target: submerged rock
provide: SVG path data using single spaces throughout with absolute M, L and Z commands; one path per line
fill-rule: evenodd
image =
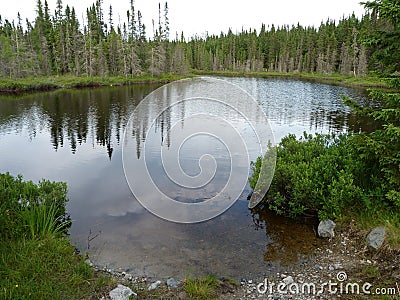
M 382 245 L 384 241 L 386 233 L 386 228 L 384 227 L 378 227 L 376 228 L 375 228 L 368 234 L 366 239 L 367 241 L 368 246 L 376 250 L 378 250 Z
M 177 280 L 171 277 L 172 278 L 168 278 L 166 282 L 168 287 L 172 288 L 176 288 L 180 285 L 180 281 Z
M 116 288 L 109 292 L 109 295 L 112 300 L 129 300 L 129 297 L 132 295 L 137 298 L 137 294 L 133 292 L 130 288 L 119 284 Z
M 324 220 L 320 222 L 318 226 L 318 235 L 322 238 L 333 238 L 334 236 L 334 230 L 336 226 L 336 224 L 331 220 Z

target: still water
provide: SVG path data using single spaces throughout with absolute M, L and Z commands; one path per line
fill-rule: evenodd
M 247 196 L 250 192 L 248 185 L 233 206 L 221 215 L 209 221 L 196 224 L 179 224 L 163 220 L 146 211 L 134 197 L 125 179 L 122 160 L 123 139 L 125 128 L 131 115 L 141 100 L 160 86 L 156 85 L 136 85 L 132 86 L 48 92 L 13 98 L 0 95 L 0 172 L 9 172 L 13 175 L 22 174 L 25 180 L 38 181 L 43 178 L 67 182 L 69 191 L 68 211 L 74 221 L 70 233 L 70 238 L 79 250 L 87 253 L 96 264 L 151 277 L 158 277 L 212 274 L 237 278 L 244 277 L 261 277 L 306 259 L 311 250 L 321 242 L 316 238 L 312 226 L 302 225 L 255 210 L 248 210 Z M 288 133 L 301 135 L 304 131 L 326 133 L 366 130 L 342 103 L 339 94 L 350 96 L 362 102 L 366 99 L 365 92 L 361 90 L 308 82 L 279 79 L 224 78 L 249 92 L 257 100 L 268 119 L 277 142 Z M 136 154 L 138 158 L 143 150 L 140 145 L 146 141 L 147 133 L 169 144 L 175 142 L 171 126 L 191 110 L 204 111 L 205 107 L 179 105 L 176 110 L 168 111 L 158 116 L 153 124 L 148 120 L 158 104 L 153 102 L 141 117 L 142 131 L 132 133 L 132 138 L 137 144 Z M 229 168 L 224 147 L 218 145 L 218 141 L 203 140 L 200 136 L 197 141 L 183 145 L 179 150 L 183 160 L 182 168 L 189 174 L 195 175 L 198 161 L 206 145 L 210 145 L 218 166 L 215 178 L 217 184 Z M 215 187 L 209 189 L 207 193 L 194 196 L 187 192 L 179 193 L 165 184 L 165 189 L 177 199 L 185 202 L 212 197 Z M 154 170 L 152 177 L 163 185 L 163 175 Z M 158 143 L 152 143 L 147 150 L 150 156 L 157 151 Z M 250 148 L 249 154 L 251 159 L 255 159 L 257 153 Z M 154 156 L 151 165 L 156 167 L 159 163 Z

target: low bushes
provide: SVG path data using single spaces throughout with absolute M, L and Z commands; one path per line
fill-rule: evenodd
M 318 214 L 320 219 L 333 218 L 340 218 L 344 208 L 348 203 L 355 203 L 359 201 L 362 191 L 355 183 L 353 172 L 357 166 L 355 153 L 350 141 L 350 135 L 324 135 L 318 134 L 314 136 L 304 133 L 303 137 L 296 139 L 295 135 L 289 135 L 283 138 L 280 144 L 276 146 L 277 156 L 276 168 L 273 180 L 264 201 L 268 208 L 281 215 L 285 215 L 295 218 L 303 214 Z M 252 165 L 253 174 L 250 180 L 251 188 L 255 187 L 261 165 L 261 156 Z

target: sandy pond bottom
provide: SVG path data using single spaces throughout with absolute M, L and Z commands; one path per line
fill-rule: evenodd
M 94 263 L 99 266 L 150 278 L 164 278 L 172 276 L 179 278 L 183 278 L 187 276 L 199 276 L 209 274 L 232 277 L 238 280 L 242 278 L 263 278 L 268 275 L 287 270 L 296 265 L 314 259 L 309 255 L 321 242 L 315 235 L 313 226 L 295 223 L 291 220 L 275 216 L 271 213 L 261 214 L 249 212 L 246 217 L 248 223 L 243 222 L 243 210 L 248 201 L 238 201 L 233 207 L 221 216 L 209 221 L 197 224 L 177 224 L 160 219 L 148 213 L 138 215 L 130 214 L 123 217 L 114 218 L 110 217 L 98 224 L 97 228 L 85 237 L 81 236 L 81 250 L 87 252 Z M 134 226 L 131 219 L 135 219 Z

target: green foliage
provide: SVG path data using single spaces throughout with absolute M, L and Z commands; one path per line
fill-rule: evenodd
M 374 17 L 375 26 L 378 26 L 378 30 L 374 30 L 366 36 L 365 43 L 369 45 L 372 53 L 373 63 L 380 66 L 380 70 L 385 73 L 400 72 L 400 43 L 399 39 L 400 33 L 400 2 L 397 0 L 377 0 L 373 1 L 368 1 L 364 3 L 365 8 L 369 9 Z
M 13 239 L 28 234 L 34 235 L 44 233 L 57 232 L 66 226 L 66 224 L 62 224 L 61 220 L 65 215 L 65 205 L 67 201 L 67 188 L 65 183 L 59 183 L 43 180 L 36 184 L 31 181 L 25 182 L 22 180 L 22 176 L 13 177 L 8 173 L 4 174 L 0 174 L 0 234 L 2 240 Z
M 304 213 L 318 213 L 320 218 L 340 218 L 347 201 L 357 201 L 360 196 L 360 190 L 354 186 L 353 168 L 355 159 L 349 136 L 345 135 L 334 136 L 318 134 L 314 137 L 305 133 L 303 137 L 298 141 L 294 135 L 285 136 L 277 147 L 277 159 L 275 173 L 272 183 L 265 200 L 267 206 L 279 214 L 287 215 L 294 218 Z M 261 157 L 256 162 L 252 163 L 253 174 L 249 180 L 253 189 L 258 179 L 261 163 Z

